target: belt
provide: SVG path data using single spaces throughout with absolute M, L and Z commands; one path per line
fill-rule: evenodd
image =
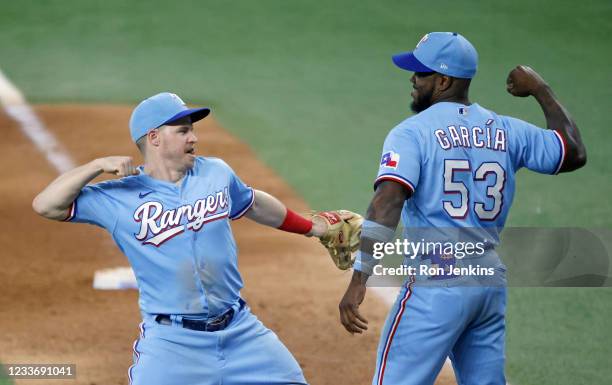
M 212 319 L 204 320 L 182 318 L 180 323 L 183 328 L 199 331 L 213 332 L 225 329 L 231 322 L 236 311 L 235 311 L 233 307 L 222 314 Z M 160 314 L 155 317 L 155 321 L 160 324 L 167 325 L 172 325 L 172 319 L 170 315 Z M 245 307 L 246 303 L 242 298 L 239 298 L 239 306 L 237 311 L 239 312 Z

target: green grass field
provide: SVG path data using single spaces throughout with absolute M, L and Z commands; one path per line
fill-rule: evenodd
M 12 385 L 13 383 L 11 379 L 9 378 L 5 372 L 4 367 L 0 367 L 0 385 Z
M 173 90 L 190 103 L 211 105 L 219 122 L 246 141 L 315 208 L 346 208 L 364 212 L 368 203 L 384 137 L 389 129 L 409 114 L 410 74 L 392 66 L 390 54 L 411 49 L 424 33 L 437 30 L 458 31 L 473 42 L 480 54 L 480 68 L 472 88 L 471 99 L 486 107 L 544 125 L 543 116 L 534 100 L 513 98 L 505 92 L 505 78 L 513 65 L 529 64 L 542 73 L 579 124 L 589 153 L 589 165 L 577 173 L 553 177 L 520 172 L 509 226 L 610 227 L 612 181 L 609 157 L 612 134 L 604 113 L 609 111 L 612 90 L 609 69 L 612 56 L 608 39 L 612 32 L 612 3 L 606 0 L 577 3 L 569 0 L 496 2 L 482 1 L 442 1 L 413 4 L 403 1 L 211 1 L 38 1 L 0 3 L 0 66 L 33 103 L 132 103 L 161 90 Z M 511 289 L 509 298 L 507 351 L 509 380 L 516 384 L 577 384 L 608 383 L 612 380 L 611 353 L 612 333 L 606 323 L 612 316 L 612 289 Z

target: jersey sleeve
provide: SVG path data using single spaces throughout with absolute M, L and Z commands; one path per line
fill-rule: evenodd
M 230 219 L 235 220 L 241 218 L 250 208 L 253 204 L 254 200 L 254 192 L 252 188 L 244 183 L 234 172 L 230 167 L 230 174 L 229 193 L 231 202 L 230 215 L 229 214 Z
M 414 193 L 418 185 L 421 165 L 421 145 L 418 133 L 415 128 L 403 126 L 398 126 L 391 131 L 385 140 L 379 166 L 377 177 L 374 184 L 375 189 L 381 182 L 390 180 L 402 184 Z
M 118 209 L 117 201 L 112 196 L 110 192 L 110 184 L 103 182 L 98 184 L 85 186 L 75 200 L 71 206 L 69 215 L 66 221 L 72 222 L 93 224 L 106 229 L 111 232 L 116 222 Z
M 565 144 L 561 135 L 556 131 L 541 128 L 522 120 L 510 117 L 503 117 L 504 123 L 508 130 L 511 142 L 509 147 L 511 151 L 510 155 L 516 170 L 522 167 L 525 167 L 535 172 L 547 174 L 557 174 L 562 166 L 565 156 Z

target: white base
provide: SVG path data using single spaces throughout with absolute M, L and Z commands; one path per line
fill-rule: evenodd
M 133 270 L 129 267 L 117 267 L 95 271 L 93 282 L 93 288 L 100 290 L 114 290 L 137 289 L 137 282 Z

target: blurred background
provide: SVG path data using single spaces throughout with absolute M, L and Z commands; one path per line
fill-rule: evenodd
M 518 64 L 528 64 L 541 73 L 578 123 L 588 150 L 588 166 L 575 173 L 552 177 L 520 171 L 509 226 L 566 227 L 611 227 L 612 168 L 610 158 L 612 134 L 608 121 L 612 98 L 611 63 L 612 4 L 609 0 L 575 1 L 564 0 L 470 1 L 304 1 L 300 0 L 216 1 L 29 0 L 0 2 L 0 68 L 33 104 L 133 104 L 159 91 L 174 91 L 188 103 L 211 106 L 215 117 L 224 127 L 250 145 L 257 155 L 285 179 L 315 209 L 345 208 L 364 213 L 370 198 L 385 133 L 410 114 L 410 73 L 395 68 L 390 59 L 393 53 L 412 50 L 423 34 L 433 31 L 457 31 L 469 39 L 480 53 L 479 71 L 472 83 L 471 100 L 487 108 L 544 126 L 544 118 L 535 100 L 513 98 L 504 91 L 507 73 Z M 608 288 L 511 288 L 507 314 L 507 372 L 512 384 L 591 384 L 612 382 L 612 332 L 608 323 L 612 316 L 612 290 Z M 129 140 L 126 121 L 125 137 L 117 138 L 121 143 Z

